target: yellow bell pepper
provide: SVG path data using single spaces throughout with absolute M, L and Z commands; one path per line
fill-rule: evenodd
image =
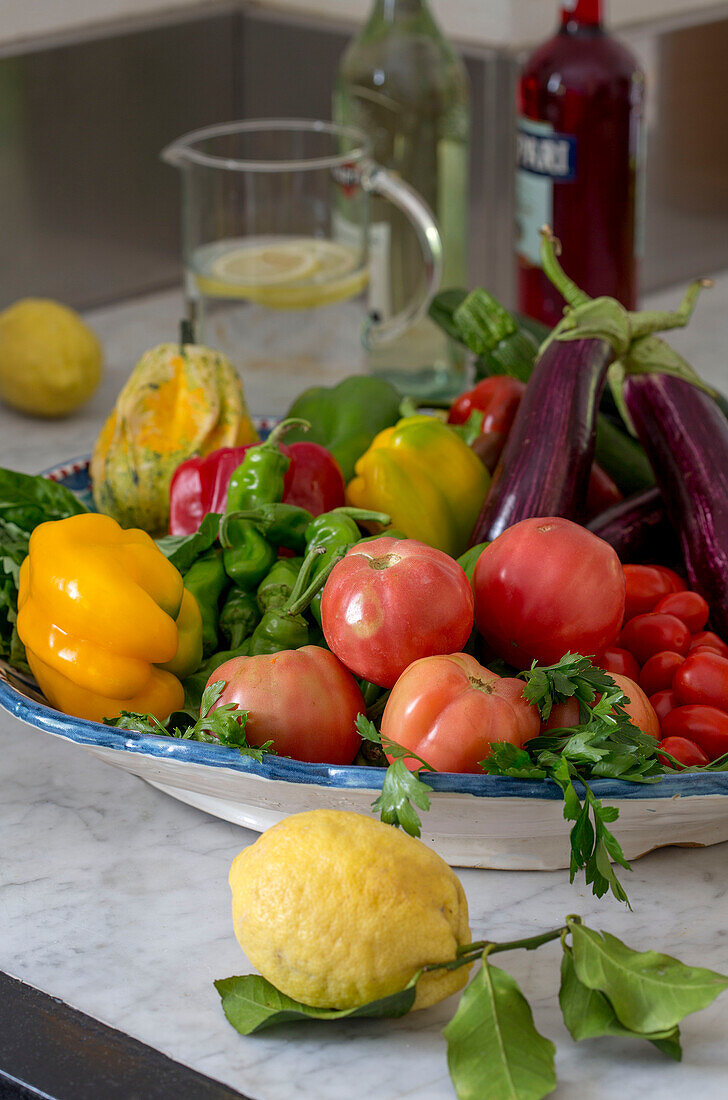
M 179 679 L 195 670 L 201 659 L 202 619 L 195 598 L 184 590 L 181 576 L 146 533 L 135 529 L 123 530 L 115 520 L 103 515 L 89 513 L 40 524 L 31 535 L 28 554 L 20 569 L 17 629 L 31 669 L 44 695 L 54 707 L 77 717 L 97 721 L 117 716 L 121 710 L 150 713 L 162 720 L 183 705 L 184 692 Z
M 347 499 L 352 506 L 385 512 L 391 516 L 393 527 L 402 531 L 410 538 L 417 539 L 456 557 L 464 551 L 490 485 L 490 477 L 484 465 L 467 444 L 448 426 L 434 417 L 415 415 L 401 420 L 393 427 L 380 432 L 355 465 L 355 476 L 347 487 Z

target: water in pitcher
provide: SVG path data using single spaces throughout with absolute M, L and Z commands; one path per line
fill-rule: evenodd
M 360 337 L 366 313 L 365 293 L 370 275 L 361 248 L 326 238 L 270 236 L 221 240 L 194 250 L 185 278 L 189 312 L 198 341 L 224 352 L 236 366 L 244 380 L 252 375 L 271 372 L 290 378 L 299 386 L 329 383 L 366 369 L 366 359 Z

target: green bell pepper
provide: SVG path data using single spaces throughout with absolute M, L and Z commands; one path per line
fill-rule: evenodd
M 386 380 L 366 375 L 353 375 L 332 387 L 314 387 L 303 392 L 292 405 L 287 416 L 303 418 L 310 423 L 310 430 L 304 435 L 294 429 L 286 436 L 289 443 L 303 438 L 322 445 L 333 454 L 340 466 L 347 482 L 352 478 L 356 461 L 369 447 L 375 436 L 382 430 L 393 425 L 400 417 L 401 393 Z

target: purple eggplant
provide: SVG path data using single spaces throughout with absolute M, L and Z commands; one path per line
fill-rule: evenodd
M 553 341 L 537 361 L 500 459 L 489 494 L 471 538 L 471 544 L 492 540 L 517 521 L 536 516 L 562 516 L 573 518 L 581 512 L 585 501 L 595 447 L 596 415 L 608 368 L 615 358 L 615 351 L 606 340 L 591 338 L 564 343 Z
M 638 375 L 626 378 L 624 390 L 625 401 L 636 430 L 653 467 L 671 523 L 678 532 L 691 586 L 701 593 L 710 605 L 712 626 L 722 636 L 728 638 L 728 421 L 711 397 L 690 383 L 666 374 Z
M 666 513 L 659 487 L 653 486 L 614 505 L 594 518 L 586 525 L 588 529 L 612 545 L 623 563 L 649 563 L 675 565 L 681 561 L 681 551 L 678 539 Z
M 660 354 L 664 345 L 652 334 L 688 323 L 700 285 L 690 287 L 678 311 L 629 313 L 612 298 L 590 299 L 568 278 L 556 259 L 558 243 L 546 227 L 542 232 L 542 269 L 569 304 L 564 317 L 542 348 L 513 423 L 488 496 L 471 535 L 470 545 L 492 540 L 510 526 L 525 518 L 559 516 L 576 520 L 582 515 L 594 453 L 597 408 L 610 365 L 628 356 L 634 344 L 639 344 L 639 370 L 652 369 L 652 357 Z

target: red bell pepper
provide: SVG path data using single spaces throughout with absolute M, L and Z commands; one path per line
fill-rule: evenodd
M 182 535 L 196 532 L 206 513 L 225 511 L 229 481 L 232 474 L 242 462 L 246 451 L 255 443 L 243 446 L 222 448 L 203 458 L 197 457 L 190 458 L 177 467 L 170 485 L 170 535 Z M 292 460 L 284 480 L 283 501 L 305 508 L 316 516 L 345 504 L 345 484 L 342 472 L 336 460 L 327 449 L 316 443 L 303 441 L 280 446 L 280 450 Z

